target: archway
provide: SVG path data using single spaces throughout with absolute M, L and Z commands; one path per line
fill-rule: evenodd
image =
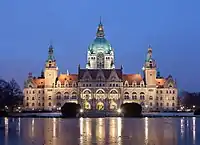
M 102 102 L 98 102 L 96 106 L 96 109 L 99 110 L 104 110 L 104 104 Z
M 84 109 L 89 110 L 91 109 L 91 106 L 89 102 L 85 101 L 84 104 Z

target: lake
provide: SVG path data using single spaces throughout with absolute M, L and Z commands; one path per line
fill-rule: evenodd
M 1 118 L 0 139 L 0 145 L 95 145 L 161 145 L 200 145 L 200 118 L 193 117 L 173 118 L 145 118 L 87 118 L 73 119 L 51 118 Z

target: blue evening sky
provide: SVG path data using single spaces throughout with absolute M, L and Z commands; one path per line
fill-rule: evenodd
M 78 64 L 81 64 L 81 67 L 85 67 L 86 61 L 86 54 L 88 45 L 93 41 L 98 23 L 101 15 L 104 26 L 106 36 L 112 45 L 115 51 L 116 65 L 119 68 L 122 63 L 125 73 L 141 73 L 141 69 L 144 62 L 148 44 L 151 44 L 153 48 L 153 55 L 157 62 L 161 75 L 167 77 L 170 73 L 177 81 L 179 90 L 200 91 L 200 22 L 200 1 L 198 0 L 113 0 L 0 0 L 0 76 L 8 80 L 14 77 L 22 87 L 24 81 L 30 72 L 38 76 L 43 68 L 47 56 L 48 46 L 51 39 L 55 48 L 55 54 L 60 71 L 65 73 L 68 68 L 70 73 L 76 73 Z

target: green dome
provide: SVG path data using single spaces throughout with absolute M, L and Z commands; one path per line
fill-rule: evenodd
M 99 51 L 103 51 L 105 53 L 111 53 L 109 52 L 113 49 L 112 48 L 109 42 L 103 37 L 96 37 L 96 39 L 89 45 L 89 49 L 90 53 L 97 53 Z

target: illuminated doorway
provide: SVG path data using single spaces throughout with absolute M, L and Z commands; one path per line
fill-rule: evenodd
M 104 110 L 104 104 L 102 102 L 98 102 L 96 108 L 98 110 Z

